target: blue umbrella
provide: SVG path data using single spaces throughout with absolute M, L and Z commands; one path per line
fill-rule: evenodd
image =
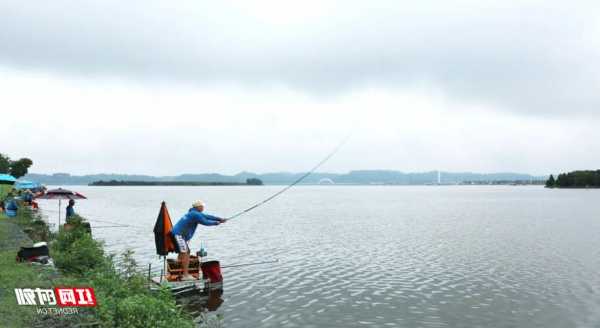
M 17 181 L 15 184 L 15 189 L 33 189 L 40 188 L 41 186 L 41 184 L 37 182 L 24 180 L 20 180 L 22 181 Z
M 15 183 L 16 179 L 16 178 L 11 175 L 7 174 L 0 174 L 0 184 L 11 184 L 11 185 Z

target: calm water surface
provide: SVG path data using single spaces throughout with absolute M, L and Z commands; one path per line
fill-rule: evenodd
M 219 259 L 223 265 L 278 259 L 277 264 L 224 269 L 224 302 L 217 311 L 224 316 L 225 327 L 596 327 L 600 327 L 600 190 L 546 190 L 540 187 L 474 187 L 470 186 L 420 187 L 307 186 L 293 189 L 274 201 L 220 227 L 199 227 L 191 244 L 193 251 L 205 244 L 210 258 Z M 90 198 L 78 202 L 76 209 L 96 226 L 111 225 L 98 220 L 127 223 L 141 228 L 96 228 L 95 237 L 105 240 L 111 251 L 134 248 L 140 263 L 159 263 L 154 251 L 152 229 L 162 200 L 166 201 L 174 223 L 197 197 L 206 201 L 207 213 L 226 216 L 268 196 L 280 187 L 72 187 Z M 42 209 L 56 210 L 56 202 L 42 201 Z M 47 211 L 50 221 L 56 221 L 56 213 Z

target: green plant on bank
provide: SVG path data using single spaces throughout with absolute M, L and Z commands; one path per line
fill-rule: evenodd
M 137 262 L 134 257 L 134 251 L 130 249 L 127 249 L 122 253 L 121 258 L 121 264 L 120 262 L 121 271 L 122 275 L 127 279 L 129 279 L 135 276 L 137 272 Z
M 12 185 L 2 184 L 0 184 L 0 201 L 3 201 L 6 197 L 13 189 Z
M 85 219 L 78 214 L 74 214 L 64 220 L 67 224 L 71 224 L 77 226 L 79 226 L 85 223 L 86 223 Z
M 23 230 L 32 240 L 36 242 L 43 241 L 47 242 L 51 240 L 53 236 L 48 226 L 45 221 L 43 221 L 40 215 L 33 212 L 29 207 L 23 206 L 22 202 L 19 202 L 19 208 L 17 212 L 17 216 L 9 220 L 19 225 Z
M 80 228 L 71 231 L 59 233 L 57 239 L 52 245 L 52 255 L 56 267 L 67 274 L 81 276 L 90 271 L 107 265 L 103 249 L 101 243 L 93 239 L 90 234 Z

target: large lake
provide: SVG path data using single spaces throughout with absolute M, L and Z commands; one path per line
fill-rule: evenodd
M 278 259 L 279 263 L 224 269 L 224 303 L 217 311 L 223 315 L 225 327 L 596 327 L 600 326 L 600 190 L 547 190 L 541 187 L 483 186 L 301 186 L 292 189 L 275 200 L 243 216 L 217 227 L 199 227 L 191 244 L 193 252 L 203 243 L 210 257 L 221 261 L 223 265 Z M 111 251 L 134 248 L 140 263 L 160 263 L 155 253 L 152 230 L 161 202 L 166 201 L 174 223 L 186 212 L 194 199 L 203 199 L 207 204 L 206 213 L 228 216 L 270 195 L 281 187 L 75 187 L 70 187 L 90 197 L 77 203 L 76 210 L 97 226 L 109 226 L 111 221 L 133 225 L 140 228 L 96 228 L 94 236 L 105 241 Z M 56 221 L 56 201 L 41 201 L 51 223 Z

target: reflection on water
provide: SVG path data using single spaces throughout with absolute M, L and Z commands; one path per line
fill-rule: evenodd
M 194 290 L 188 294 L 177 297 L 177 301 L 180 305 L 191 313 L 210 312 L 216 311 L 224 302 L 222 298 L 223 293 L 223 289 L 208 289 L 207 291 L 199 292 Z
M 193 316 L 200 327 L 219 327 L 221 324 L 223 319 L 221 314 L 211 314 L 218 310 L 224 301 L 222 297 L 223 293 L 223 289 L 218 289 L 207 289 L 202 292 L 195 291 L 177 298 L 177 303 L 182 306 L 182 308 Z
M 211 315 L 221 314 L 226 328 L 263 327 L 597 327 L 600 319 L 600 190 L 548 190 L 540 187 L 478 186 L 437 187 L 329 186 L 325 187 L 299 187 L 245 216 L 216 227 L 199 227 L 190 245 L 194 252 L 202 244 L 208 249 L 208 258 L 221 261 L 225 292 L 217 298 L 225 301 Z M 78 202 L 76 209 L 94 223 L 94 218 L 117 220 L 140 228 L 94 230 L 95 237 L 104 239 L 114 252 L 129 247 L 134 249 L 139 263 L 161 263 L 155 254 L 152 230 L 161 201 L 165 200 L 174 221 L 186 212 L 191 201 L 200 198 L 207 202 L 207 212 L 219 215 L 229 215 L 273 193 L 278 187 L 90 187 L 72 188 L 88 196 L 88 200 Z M 226 268 L 229 264 L 257 262 L 279 258 L 276 264 Z M 41 207 L 55 208 L 57 204 L 46 202 Z

